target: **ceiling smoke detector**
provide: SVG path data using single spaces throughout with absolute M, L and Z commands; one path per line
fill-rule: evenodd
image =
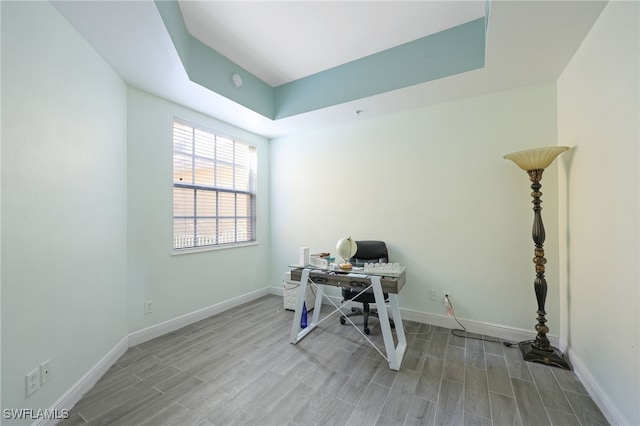
M 243 85 L 243 81 L 240 75 L 236 73 L 235 73 L 231 75 L 231 80 L 234 87 L 239 88 Z

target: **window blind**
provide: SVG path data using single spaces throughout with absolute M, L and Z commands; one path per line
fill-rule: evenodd
M 173 201 L 174 229 L 173 250 L 184 250 L 211 246 L 232 245 L 256 240 L 256 171 L 257 155 L 256 148 L 245 143 L 213 133 L 175 118 L 173 128 Z

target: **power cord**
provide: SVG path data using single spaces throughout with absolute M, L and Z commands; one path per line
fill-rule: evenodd
M 455 314 L 454 308 L 448 296 L 449 295 L 445 295 L 445 302 L 448 306 L 448 308 L 453 316 L 453 317 L 457 323 L 462 329 L 453 329 L 452 334 L 457 337 L 461 337 L 461 338 L 478 340 L 496 343 L 502 343 L 506 347 L 515 347 L 516 344 L 511 342 L 495 340 L 487 339 L 479 337 L 475 337 L 466 335 L 468 333 L 466 328 L 458 319 Z M 456 334 L 456 332 L 463 332 L 465 335 Z
M 450 309 L 453 316 L 455 320 L 462 329 L 453 329 L 452 334 L 457 337 L 461 337 L 461 338 L 478 340 L 496 343 L 501 343 L 507 347 L 514 347 L 515 344 L 510 342 L 504 341 L 493 340 L 482 338 L 475 337 L 466 335 L 468 332 L 466 328 L 458 319 L 455 314 L 455 311 L 451 302 L 448 296 L 449 295 L 445 295 L 445 301 Z M 432 332 L 430 324 L 429 326 L 429 330 L 425 332 L 407 332 L 405 328 L 405 335 L 426 335 Z M 316 291 L 313 286 L 310 286 L 312 292 L 315 297 Z M 300 286 L 300 284 L 294 284 L 290 289 L 296 288 Z M 456 334 L 456 332 L 462 332 L 466 334 L 464 335 Z

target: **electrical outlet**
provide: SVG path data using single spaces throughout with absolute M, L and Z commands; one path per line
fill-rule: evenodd
M 43 385 L 47 382 L 49 381 L 51 372 L 51 364 L 50 366 L 51 360 L 47 360 L 40 365 L 40 384 Z
M 149 301 L 145 301 L 144 306 L 144 312 L 145 314 L 149 314 L 153 312 L 153 301 L 151 300 L 147 300 Z
M 451 304 L 451 300 L 452 296 L 451 292 L 447 291 L 443 291 L 443 300 L 445 311 L 446 309 L 447 316 L 451 317 L 454 316 L 453 311 L 453 307 Z
M 438 290 L 434 289 L 433 288 L 430 292 L 430 297 L 431 301 L 435 301 L 438 302 L 439 300 L 439 294 Z
M 40 385 L 40 377 L 39 370 L 37 368 L 27 374 L 25 379 L 26 389 L 26 395 L 27 397 L 31 395 L 39 389 Z

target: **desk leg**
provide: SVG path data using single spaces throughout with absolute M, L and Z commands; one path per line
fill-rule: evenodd
M 391 305 L 393 317 L 395 323 L 398 340 L 398 346 L 395 345 L 391 331 L 390 323 L 385 303 L 381 284 L 381 280 L 379 276 L 371 276 L 371 280 L 379 319 L 390 369 L 398 371 L 401 365 L 406 347 L 406 342 L 396 294 L 389 294 L 389 298 Z
M 301 329 L 300 326 L 303 304 L 305 302 L 306 290 L 308 285 L 310 269 L 303 269 L 302 272 L 299 284 L 296 306 L 293 319 L 290 337 L 290 343 L 295 344 L 298 342 L 311 331 L 315 328 L 318 322 L 319 312 L 321 310 L 316 307 L 321 303 L 322 296 L 318 290 L 311 321 L 308 321 L 308 325 L 305 329 Z M 318 298 L 320 298 L 320 303 L 318 303 Z
M 398 294 L 389 293 L 389 300 L 391 308 L 393 319 L 395 323 L 395 328 L 397 339 L 397 345 L 395 351 L 397 355 L 398 363 L 398 370 L 402 362 L 407 345 L 406 338 L 402 321 L 399 307 L 398 298 Z

